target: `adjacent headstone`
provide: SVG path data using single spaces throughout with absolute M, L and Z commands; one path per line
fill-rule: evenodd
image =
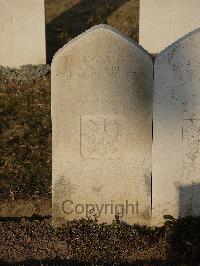
M 155 61 L 155 72 L 153 118 L 153 171 L 152 176 L 153 216 L 157 224 L 163 223 L 163 215 L 171 215 L 176 218 L 180 216 L 196 216 L 200 215 L 200 123 L 200 29 L 197 29 L 172 45 L 161 53 Z
M 0 0 L 0 65 L 12 67 L 18 67 L 22 65 L 31 64 L 46 64 L 46 55 L 45 32 L 45 19 L 44 0 Z
M 175 41 L 196 28 L 200 27 L 200 0 L 140 0 L 140 17 L 139 40 L 140 44 L 149 52 L 153 54 L 157 54 L 162 50 Z
M 152 91 L 153 73 L 152 60 L 148 54 L 135 43 L 124 37 L 113 29 L 104 25 L 99 25 L 80 35 L 58 51 L 53 60 L 52 67 L 52 117 L 53 139 L 53 182 L 52 186 L 53 200 L 53 226 L 59 226 L 67 220 L 91 217 L 101 222 L 112 222 L 116 214 L 128 223 L 138 222 L 142 224 L 148 224 L 151 216 L 151 158 L 152 136 Z

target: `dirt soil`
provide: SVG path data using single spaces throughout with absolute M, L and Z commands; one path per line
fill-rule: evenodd
M 116 218 L 111 225 L 99 224 L 91 220 L 82 220 L 69 222 L 63 229 L 53 229 L 51 226 L 51 218 L 33 217 L 29 219 L 0 219 L 0 226 L 1 244 L 0 263 L 3 265 L 14 263 L 17 265 L 195 265 L 200 265 L 200 219 L 189 218 L 181 220 L 168 220 L 164 227 L 153 229 L 136 225 L 128 225 Z

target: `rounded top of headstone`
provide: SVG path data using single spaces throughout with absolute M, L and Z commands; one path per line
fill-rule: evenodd
M 162 57 L 170 53 L 175 49 L 181 45 L 186 41 L 192 37 L 200 33 L 200 28 L 198 28 L 194 30 L 185 35 L 179 39 L 178 40 L 167 47 L 165 49 L 159 53 L 155 59 L 155 63 Z M 199 42 L 200 40 L 200 35 L 199 37 Z
M 137 49 L 142 52 L 146 55 L 152 60 L 151 55 L 142 47 L 138 44 L 132 39 L 130 38 L 125 34 L 120 32 L 116 29 L 110 26 L 104 24 L 100 24 L 95 26 L 87 30 L 70 41 L 55 53 L 55 54 L 52 61 L 59 55 L 61 55 L 65 49 L 73 45 L 81 40 L 83 40 L 83 38 L 87 38 L 90 35 L 95 33 L 95 34 L 104 32 L 108 32 L 108 31 L 114 34 L 118 35 L 118 37 L 122 40 L 126 42 L 128 42 L 132 45 Z M 105 39 L 106 41 L 106 38 Z

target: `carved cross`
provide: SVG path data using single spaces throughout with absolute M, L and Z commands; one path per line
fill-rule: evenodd
M 162 24 L 167 25 L 169 26 L 170 34 L 170 41 L 171 43 L 174 42 L 174 38 L 175 28 L 177 25 L 187 25 L 187 23 L 181 22 L 176 22 L 176 20 L 174 14 L 174 9 L 170 9 L 169 11 L 170 15 L 170 19 L 169 22 L 164 23 Z

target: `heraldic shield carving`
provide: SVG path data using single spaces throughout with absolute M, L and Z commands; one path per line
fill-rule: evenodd
M 121 139 L 121 129 L 119 121 L 113 117 L 97 115 L 81 115 L 81 139 L 80 148 L 81 156 L 86 159 L 92 158 L 101 160 L 112 159 L 117 159 L 120 157 Z

